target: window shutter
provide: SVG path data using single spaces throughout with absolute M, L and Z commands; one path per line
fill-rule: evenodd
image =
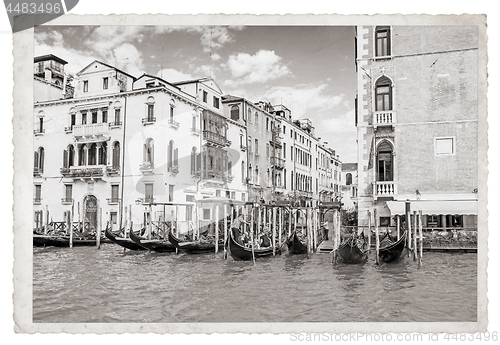
M 69 167 L 68 156 L 68 152 L 69 151 L 65 150 L 63 152 L 63 166 L 64 168 L 68 168 Z
M 178 163 L 178 148 L 175 148 L 174 151 L 174 165 L 176 165 L 177 167 Z
M 34 168 L 38 168 L 38 152 L 35 151 L 34 154 Z

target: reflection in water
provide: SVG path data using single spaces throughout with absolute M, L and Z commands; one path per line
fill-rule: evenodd
M 465 254 L 427 253 L 421 269 L 412 259 L 405 258 L 398 263 L 375 265 L 373 255 L 367 263 L 358 265 L 333 264 L 329 254 L 314 254 L 310 258 L 288 254 L 257 260 L 256 264 L 228 259 L 224 261 L 222 253 L 195 255 L 169 253 L 163 254 L 124 251 L 114 244 L 103 244 L 100 250 L 86 247 L 64 248 L 34 248 L 33 314 L 35 322 L 307 322 L 448 321 L 475 321 L 477 306 L 477 254 Z

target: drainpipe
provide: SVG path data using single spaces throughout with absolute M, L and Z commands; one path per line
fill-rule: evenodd
M 126 123 L 127 115 L 126 117 L 127 109 L 127 95 L 124 95 L 124 103 L 123 120 L 123 124 L 122 149 L 122 153 L 121 176 L 121 188 L 120 193 L 121 191 L 120 200 L 121 198 L 120 207 L 120 221 L 119 228 L 121 231 L 123 221 L 124 195 L 124 186 L 125 164 L 125 153 L 126 127 Z

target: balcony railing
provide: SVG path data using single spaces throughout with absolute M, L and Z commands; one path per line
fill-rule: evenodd
M 80 167 L 61 168 L 60 170 L 61 174 L 65 177 L 74 178 L 90 178 L 103 177 L 104 175 L 104 167 L 82 167 L 78 166 Z
M 173 165 L 168 167 L 168 172 L 172 174 L 177 174 L 179 171 L 179 166 L 177 165 Z
M 73 135 L 77 141 L 80 140 L 99 139 L 103 139 L 109 137 L 109 128 L 108 123 L 94 123 L 96 124 L 76 125 L 73 126 Z
M 38 129 L 34 129 L 34 134 L 37 135 L 43 135 L 41 134 L 45 133 L 45 129 L 43 128 L 36 128 Z
M 176 129 L 179 128 L 180 125 L 179 122 L 176 121 L 172 119 L 169 119 L 168 122 L 169 126 Z
M 116 204 L 118 204 L 119 203 L 121 199 L 117 197 L 113 197 L 111 198 L 107 198 L 107 201 L 109 205 Z
M 107 166 L 106 169 L 106 173 L 108 176 L 120 174 L 120 166 Z
M 195 128 L 191 128 L 190 130 L 192 134 L 199 135 L 200 135 L 201 131 L 199 129 Z
M 212 144 L 223 146 L 230 146 L 231 142 L 224 136 L 220 135 L 220 134 L 205 130 L 203 132 L 203 139 Z
M 393 197 L 397 195 L 397 185 L 395 182 L 391 181 L 376 181 L 373 185 L 373 194 L 374 198 L 383 197 Z
M 73 127 L 74 125 L 70 126 L 64 128 L 66 134 L 67 133 L 72 133 L 73 129 Z
M 109 124 L 109 128 L 116 128 L 121 126 L 122 124 L 122 122 L 120 121 L 116 121 L 114 122 L 110 122 Z
M 140 166 L 140 171 L 144 174 L 152 174 L 154 171 L 154 163 L 148 162 L 142 162 Z
M 36 177 L 41 177 L 42 172 L 43 174 L 43 169 L 35 167 L 33 171 L 33 176 Z
M 285 167 L 285 163 L 284 159 L 276 157 L 271 157 L 270 159 L 271 165 L 273 165 L 278 169 L 283 169 Z
M 241 145 L 240 146 L 240 150 L 242 151 L 246 151 L 247 148 L 245 147 L 247 146 Z
M 151 124 L 156 122 L 156 117 L 146 117 L 148 118 L 143 118 L 142 120 L 142 124 L 145 125 Z
M 381 126 L 393 126 L 396 122 L 396 112 L 391 110 L 387 110 L 389 111 L 378 111 L 373 113 L 373 125 L 375 128 Z
M 272 140 L 270 141 L 271 145 L 278 146 L 276 147 L 281 147 L 282 144 L 281 139 L 281 138 L 278 133 L 273 133 L 272 136 Z
M 42 198 L 40 197 L 34 197 L 33 202 L 33 204 L 40 205 L 42 200 Z
M 147 197 L 139 198 L 136 201 L 136 203 L 143 204 L 150 204 L 155 202 L 155 198 L 151 196 L 145 196 Z
M 72 204 L 73 202 L 73 198 L 61 198 L 62 205 L 63 204 Z
M 226 180 L 226 173 L 222 171 L 212 170 L 203 170 L 205 171 L 201 171 L 201 175 L 202 179 L 210 180 L 214 179 L 219 180 Z

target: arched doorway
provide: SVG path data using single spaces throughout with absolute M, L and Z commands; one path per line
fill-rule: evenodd
M 84 199 L 84 203 L 83 218 L 84 222 L 83 226 L 84 232 L 97 232 L 97 217 L 98 205 L 97 198 L 93 195 L 87 195 Z

